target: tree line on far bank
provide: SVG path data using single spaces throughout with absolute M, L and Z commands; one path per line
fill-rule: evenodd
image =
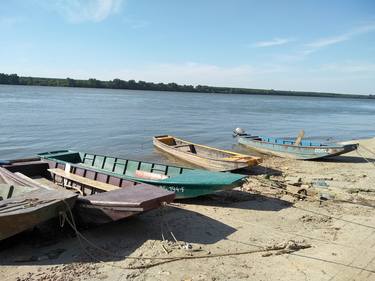
M 115 79 L 107 81 L 103 81 L 91 78 L 87 80 L 80 80 L 69 78 L 64 79 L 58 78 L 25 77 L 14 74 L 8 74 L 0 73 L 0 84 L 18 85 L 41 86 L 73 87 L 92 88 L 122 89 L 139 90 L 167 91 L 188 92 L 214 93 L 233 94 L 273 95 L 296 96 L 332 97 L 359 98 L 375 98 L 375 95 L 346 95 L 333 93 L 313 92 L 291 91 L 284 91 L 269 89 L 259 89 L 237 88 L 223 87 L 205 86 L 199 85 L 195 86 L 189 85 L 181 85 L 174 83 L 157 83 L 141 81 Z

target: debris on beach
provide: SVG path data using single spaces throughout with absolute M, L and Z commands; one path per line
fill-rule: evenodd
M 274 255 L 277 255 L 288 254 L 302 249 L 311 248 L 312 246 L 304 240 L 289 240 L 285 241 L 270 245 L 264 248 L 268 251 L 277 251 L 275 252 L 267 252 L 263 254 L 262 253 L 262 257 L 266 257 Z

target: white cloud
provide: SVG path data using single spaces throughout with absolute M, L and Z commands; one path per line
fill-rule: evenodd
M 68 21 L 72 23 L 78 23 L 88 21 L 99 22 L 104 20 L 111 15 L 118 12 L 120 10 L 123 0 L 62 0 L 48 1 L 44 0 L 42 3 L 43 6 L 49 9 L 56 11 Z
M 252 45 L 254 47 L 268 47 L 282 45 L 286 44 L 295 40 L 288 38 L 274 38 L 274 39 L 267 41 L 261 41 L 257 42 Z
M 321 48 L 325 47 L 339 43 L 350 40 L 351 39 L 356 36 L 367 33 L 375 31 L 375 23 L 369 23 L 371 24 L 364 25 L 347 32 L 337 36 L 328 37 L 319 39 L 310 43 L 306 44 L 306 47 L 310 48 L 310 52 L 317 50 Z
M 305 45 L 313 49 L 316 49 L 339 43 L 350 39 L 350 35 L 348 34 L 344 34 L 339 36 L 333 37 L 323 38 L 315 41 L 308 44 Z
M 375 23 L 368 23 L 370 24 L 363 25 L 353 29 L 340 35 L 333 36 L 329 37 L 320 38 L 309 43 L 298 46 L 299 49 L 292 53 L 279 55 L 275 56 L 277 60 L 287 62 L 295 62 L 300 61 L 304 59 L 310 55 L 323 49 L 327 47 L 347 41 L 352 39 L 357 36 L 375 31 Z

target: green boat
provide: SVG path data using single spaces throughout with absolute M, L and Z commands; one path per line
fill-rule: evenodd
M 227 190 L 242 185 L 246 176 L 238 174 L 208 171 L 199 169 L 194 169 L 176 166 L 125 159 L 114 157 L 67 150 L 62 150 L 37 154 L 45 161 L 48 162 L 50 169 L 59 168 L 65 170 L 69 167 L 69 172 L 82 176 L 118 186 L 123 187 L 129 186 L 129 182 L 133 185 L 140 183 L 145 183 L 161 187 L 170 191 L 175 191 L 177 199 L 190 198 L 214 193 L 218 191 Z M 91 173 L 87 172 L 88 168 Z

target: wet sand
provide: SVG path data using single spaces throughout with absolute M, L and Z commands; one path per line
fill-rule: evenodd
M 77 237 L 67 224 L 62 230 L 55 231 L 57 220 L 38 230 L 26 233 L 0 244 L 0 280 L 249 280 L 375 280 L 375 153 L 375 139 L 358 141 L 361 145 L 358 151 L 324 161 L 298 161 L 266 156 L 262 166 L 255 168 L 244 186 L 235 190 L 206 197 L 177 202 L 160 210 L 156 210 L 133 218 L 89 229 L 80 229 L 81 234 L 91 243 Z M 187 257 L 183 259 L 171 261 L 160 260 L 160 258 Z M 132 259 L 127 256 L 141 258 L 149 257 L 154 259 Z

